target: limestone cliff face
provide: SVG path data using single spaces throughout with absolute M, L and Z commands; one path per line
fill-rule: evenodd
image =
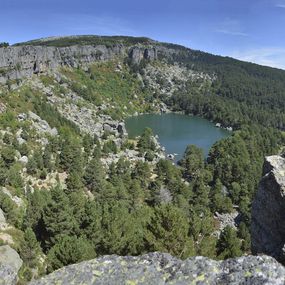
M 63 285 L 82 284 L 88 285 L 95 284 L 106 284 L 110 285 L 127 284 L 142 284 L 150 285 L 177 284 L 181 285 L 192 284 L 230 285 L 245 284 L 257 285 L 268 284 L 285 284 L 285 268 L 270 257 L 262 256 L 248 256 L 219 262 L 202 257 L 195 257 L 182 261 L 167 254 L 157 253 L 151 253 L 142 256 L 134 257 L 105 256 L 100 258 L 63 268 L 37 281 L 33 281 L 30 285 L 36 285 L 59 284 Z
M 146 49 L 139 47 L 134 47 L 130 49 L 129 56 L 132 59 L 133 63 L 139 64 L 138 63 L 143 59 L 149 60 L 153 60 L 157 59 L 157 48 L 153 47 L 154 48 L 144 48 Z
M 61 66 L 79 67 L 77 66 L 85 67 L 89 64 L 98 61 L 102 61 L 111 60 L 117 57 L 124 56 L 129 56 L 134 63 L 138 63 L 143 59 L 155 60 L 157 57 L 157 51 L 155 47 L 146 47 L 140 46 L 128 47 L 118 44 L 119 45 L 107 46 L 103 45 L 93 46 L 88 45 L 80 46 L 79 45 L 67 47 L 32 46 L 19 46 L 4 48 L 0 48 L 0 83 L 5 83 L 9 80 L 28 78 L 35 74 L 42 73 L 54 70 Z
M 285 181 L 285 159 L 280 156 L 270 156 L 265 159 L 263 175 L 264 175 L 261 181 L 252 206 L 252 225 L 251 229 L 252 241 L 252 251 L 254 254 L 263 253 L 274 257 L 281 262 L 285 262 Z

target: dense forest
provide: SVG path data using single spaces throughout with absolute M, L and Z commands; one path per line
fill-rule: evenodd
M 171 96 L 162 95 L 144 80 L 149 65 L 158 66 L 153 63 L 144 61 L 136 67 L 127 60 L 120 62 L 120 71 L 117 62 L 93 64 L 88 70 L 61 68 L 58 81 L 51 75 L 42 75 L 37 78 L 37 86 L 24 82 L 14 90 L 9 86 L 2 86 L 0 102 L 6 109 L 0 116 L 1 136 L 0 181 L 5 191 L 0 191 L 0 206 L 11 227 L 4 232 L 14 238 L 14 245 L 24 262 L 20 274 L 22 284 L 33 278 L 53 271 L 63 266 L 105 254 L 134 255 L 155 251 L 167 252 L 182 259 L 196 255 L 200 255 L 223 259 L 250 253 L 250 212 L 251 202 L 261 176 L 264 156 L 277 153 L 285 141 L 283 132 L 284 122 L 285 72 L 191 50 L 174 45 L 160 44 L 177 51 L 170 56 L 159 58 L 167 68 L 175 62 L 190 70 L 211 74 L 212 80 L 206 84 L 201 80 L 190 80 Z M 114 144 L 116 138 L 107 130 L 101 137 L 82 131 L 78 125 L 67 118 L 60 108 L 65 104 L 79 107 L 96 106 L 96 116 L 109 116 L 115 120 L 121 120 L 136 112 L 153 112 L 163 100 L 171 110 L 200 116 L 234 129 L 231 136 L 213 145 L 205 161 L 203 151 L 190 144 L 186 149 L 183 157 L 176 166 L 170 160 L 157 158 L 158 148 L 151 129 L 146 129 L 136 141 L 121 137 L 122 144 Z M 57 135 L 38 133 L 29 120 L 19 120 L 19 114 L 27 114 L 31 110 L 51 127 L 57 129 Z M 227 226 L 221 232 L 215 214 L 239 212 L 237 229 Z M 123 156 L 106 167 L 102 162 L 114 155 L 129 150 L 138 152 L 138 158 L 133 162 Z M 42 44 L 60 46 L 73 44 L 76 39 L 69 38 L 65 40 L 50 40 Z M 117 38 L 92 38 L 84 37 L 83 44 L 98 44 L 97 40 L 106 42 Z M 42 91 L 48 88 L 52 91 L 52 100 Z M 145 39 L 125 38 L 133 44 Z M 20 206 L 15 202 L 14 196 L 21 198 L 23 202 Z M 19 160 L 26 156 L 29 160 L 24 164 Z M 164 80 L 157 78 L 159 84 Z
M 173 104 L 189 113 L 197 114 L 222 123 L 227 126 L 231 125 L 237 129 L 244 125 L 254 123 L 268 127 L 272 127 L 280 129 L 284 129 L 285 117 L 284 118 L 285 86 L 285 72 L 281 70 L 240 61 L 230 58 L 217 56 L 197 51 L 181 50 L 176 54 L 167 60 L 171 63 L 178 62 L 187 67 L 192 69 L 213 75 L 214 78 L 209 89 L 203 91 L 193 88 L 193 82 L 189 82 L 189 88 L 184 92 L 180 92 L 171 99 Z

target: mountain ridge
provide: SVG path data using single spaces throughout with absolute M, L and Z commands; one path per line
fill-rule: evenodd
M 280 70 L 284 71 L 284 69 L 269 66 L 255 63 L 248 61 L 241 60 L 233 57 L 204 51 L 199 49 L 195 49 L 176 43 L 164 42 L 160 41 L 150 38 L 142 36 L 139 37 L 135 36 L 127 36 L 121 35 L 115 36 L 93 35 L 70 35 L 66 36 L 52 36 L 16 43 L 10 46 L 30 46 L 28 45 L 37 46 L 48 46 L 61 47 L 75 45 L 85 45 L 92 44 L 90 45 L 106 44 L 110 44 L 116 41 L 123 44 L 134 45 L 134 44 L 151 45 L 151 44 L 160 46 L 169 47 L 186 51 L 191 51 L 193 52 L 207 54 L 215 57 L 233 60 L 238 62 L 242 62 L 267 68 Z

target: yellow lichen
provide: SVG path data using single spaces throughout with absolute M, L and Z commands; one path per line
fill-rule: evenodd
M 126 285 L 137 285 L 138 284 L 136 280 L 127 280 L 125 284 Z

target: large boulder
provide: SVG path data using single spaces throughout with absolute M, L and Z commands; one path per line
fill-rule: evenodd
M 59 284 L 63 285 L 82 284 L 88 285 L 95 284 L 101 285 L 106 284 L 110 285 L 127 284 L 145 284 L 149 285 L 176 284 L 182 285 L 191 284 L 207 284 L 218 285 L 249 284 L 253 285 L 272 284 L 285 284 L 285 268 L 272 258 L 264 256 L 250 256 L 222 261 L 216 261 L 201 257 L 195 257 L 182 261 L 167 254 L 157 253 L 151 253 L 141 256 L 133 257 L 107 256 L 73 265 L 61 269 L 39 280 L 31 282 L 30 285 L 36 285 Z
M 9 246 L 5 245 L 0 247 L 0 285 L 12 285 L 17 283 L 17 274 L 23 262 L 17 252 Z
M 252 251 L 255 254 L 263 253 L 274 257 L 278 260 L 284 263 L 285 261 L 285 184 L 285 159 L 280 156 L 270 156 L 265 159 L 263 174 L 263 177 L 259 185 L 258 190 L 254 199 L 252 207 L 252 223 L 251 227 Z
M 127 136 L 127 131 L 125 125 L 125 123 L 124 122 L 120 122 L 117 127 L 117 129 L 118 133 L 122 136 Z

